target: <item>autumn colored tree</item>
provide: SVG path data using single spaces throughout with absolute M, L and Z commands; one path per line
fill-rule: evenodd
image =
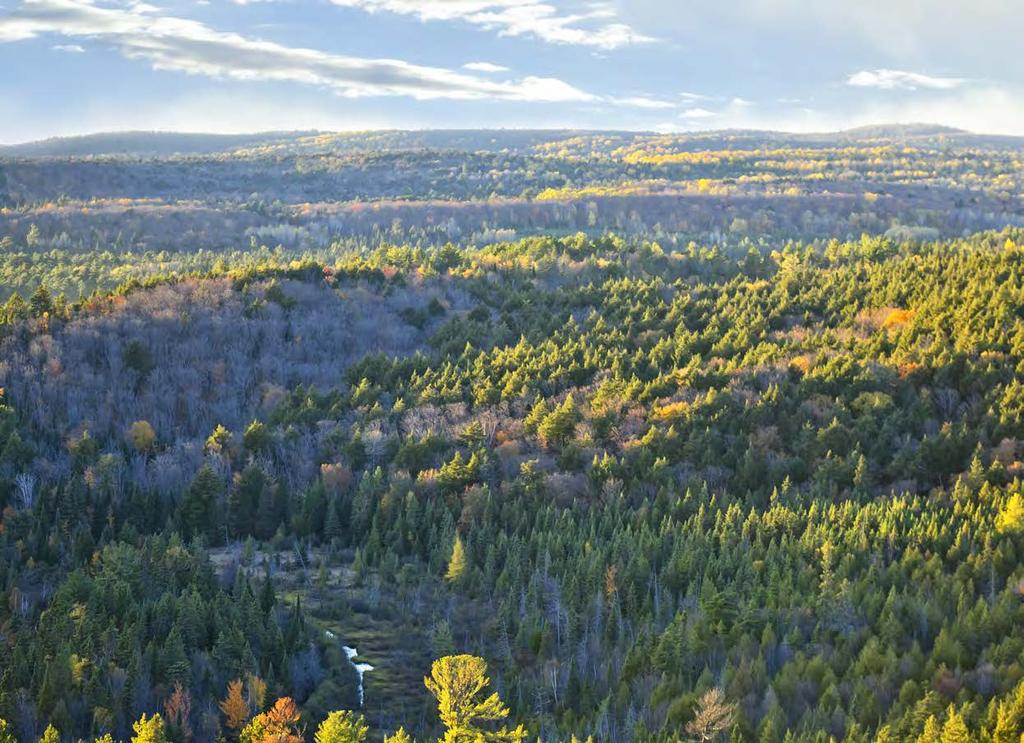
M 962 715 L 959 714 L 952 705 L 948 708 L 946 720 L 943 725 L 941 736 L 941 743 L 971 743 L 975 739 L 969 731 Z
M 226 725 L 236 736 L 248 720 L 250 715 L 250 707 L 243 694 L 243 682 L 239 678 L 228 683 L 226 696 L 219 704 L 220 709 L 224 715 Z
M 390 735 L 386 735 L 383 740 L 383 743 L 414 743 L 410 735 L 405 731 L 404 727 L 400 727 L 397 731 Z
M 296 704 L 291 697 L 282 697 L 277 700 L 271 709 L 254 717 L 242 730 L 239 735 L 240 743 L 303 743 L 303 736 L 299 730 L 298 725 L 301 715 Z
M 151 451 L 156 441 L 156 434 L 151 424 L 144 420 L 140 420 L 133 423 L 129 428 L 127 434 L 128 440 L 135 449 L 142 454 Z
M 192 731 L 190 723 L 191 707 L 191 697 L 188 691 L 182 686 L 181 682 L 176 682 L 172 695 L 165 701 L 164 708 L 167 724 L 176 740 L 186 741 L 192 738 Z
M 698 702 L 694 717 L 686 726 L 686 732 L 698 741 L 704 742 L 714 740 L 731 728 L 735 719 L 736 708 L 734 704 L 727 703 L 721 690 L 717 687 L 711 689 L 704 693 Z
M 454 540 L 446 574 L 446 580 L 451 583 L 457 583 L 462 581 L 465 575 L 467 567 L 467 561 L 463 544 L 459 535 L 456 536 Z
M 523 741 L 526 737 L 526 731 L 521 725 L 512 730 L 504 726 L 495 731 L 494 725 L 504 722 L 509 717 L 509 710 L 501 701 L 497 693 L 485 696 L 485 690 L 491 682 L 486 674 L 487 666 L 483 658 L 467 655 L 441 657 L 432 664 L 431 676 L 424 679 L 425 686 L 437 700 L 440 719 L 446 730 L 443 739 L 444 743 L 477 743 L 481 741 Z
M 233 435 L 227 428 L 220 424 L 218 424 L 205 442 L 205 449 L 206 453 L 229 456 Z
M 314 736 L 315 743 L 362 743 L 365 739 L 369 729 L 364 720 L 363 716 L 347 710 L 330 712 L 327 717 L 319 726 Z
M 131 739 L 131 743 L 169 743 L 167 735 L 164 721 L 160 714 L 154 714 L 151 718 L 144 714 L 133 725 L 134 734 Z
M 262 712 L 266 702 L 267 683 L 257 675 L 250 673 L 246 679 L 246 698 L 250 711 Z

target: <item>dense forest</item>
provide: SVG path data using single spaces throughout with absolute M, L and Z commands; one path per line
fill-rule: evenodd
M 366 741 L 822 741 L 1019 742 L 1024 734 L 1024 218 L 1020 144 L 941 129 L 861 130 L 827 138 L 745 133 L 680 136 L 574 132 L 401 132 L 193 139 L 137 135 L 39 146 L 0 158 L 0 742 Z

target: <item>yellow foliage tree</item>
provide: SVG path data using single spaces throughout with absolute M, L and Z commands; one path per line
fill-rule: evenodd
M 486 674 L 487 664 L 482 658 L 468 655 L 445 656 L 433 663 L 430 677 L 424 679 L 425 686 L 437 700 L 440 719 L 446 729 L 442 743 L 479 743 L 483 741 L 512 741 L 518 743 L 526 738 L 526 731 L 521 725 L 512 730 L 504 726 L 496 730 L 490 728 L 508 718 L 509 710 L 501 701 L 497 693 L 482 696 L 490 681 Z
M 414 743 L 411 737 L 404 729 L 404 727 L 400 727 L 395 733 L 384 737 L 383 743 Z
M 168 743 L 167 735 L 164 721 L 160 714 L 154 714 L 151 718 L 144 714 L 133 725 L 133 730 L 135 734 L 131 739 L 131 743 Z
M 151 424 L 148 421 L 140 420 L 133 423 L 128 430 L 128 438 L 134 448 L 141 453 L 149 452 L 152 448 L 156 441 L 156 434 Z
M 251 711 L 261 712 L 265 705 L 267 687 L 267 683 L 257 675 L 250 673 L 247 677 L 246 689 L 247 691 L 247 701 Z
M 362 715 L 358 715 L 348 710 L 330 712 L 327 717 L 319 726 L 314 736 L 315 743 L 363 743 L 369 730 Z
M 466 558 L 463 545 L 460 537 L 456 535 L 446 575 L 446 580 L 452 583 L 459 582 L 463 577 L 466 571 Z
M 1004 507 L 997 516 L 996 521 L 996 528 L 1001 533 L 1014 533 L 1024 529 L 1024 501 L 1019 494 L 1012 494 Z

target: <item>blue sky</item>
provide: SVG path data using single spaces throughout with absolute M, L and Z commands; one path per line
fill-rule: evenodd
M 934 122 L 985 132 L 1024 134 L 1024 60 L 1012 43 L 1024 29 L 1016 0 L 924 0 L 629 0 L 135 0 L 0 0 L 0 141 L 8 143 L 83 132 L 137 129 L 237 132 L 277 129 L 350 129 L 449 127 L 562 127 L 672 131 L 741 127 L 820 131 L 881 122 Z

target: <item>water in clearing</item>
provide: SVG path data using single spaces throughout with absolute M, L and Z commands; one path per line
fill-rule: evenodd
M 357 672 L 358 678 L 358 692 L 359 706 L 362 707 L 364 702 L 364 673 L 374 670 L 374 666 L 366 663 L 358 663 L 354 660 L 358 654 L 356 649 L 347 646 L 343 646 L 343 650 Z

